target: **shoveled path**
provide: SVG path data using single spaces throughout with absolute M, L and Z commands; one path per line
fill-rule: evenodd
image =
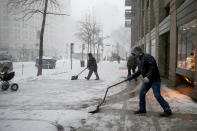
M 101 109 L 99 113 L 91 115 L 87 120 L 83 120 L 85 121 L 83 126 L 77 129 L 77 130 L 82 131 L 103 131 L 101 130 L 110 131 L 165 131 L 196 131 L 197 129 L 197 114 L 196 114 L 173 112 L 173 115 L 167 118 L 160 117 L 159 115 L 162 111 L 161 107 L 160 106 L 154 98 L 152 90 L 150 90 L 147 94 L 146 100 L 147 102 L 147 113 L 142 115 L 137 115 L 133 114 L 133 111 L 138 109 L 138 104 L 139 102 L 138 97 L 141 83 L 140 81 L 136 82 L 133 81 L 126 84 L 127 88 L 116 94 L 108 97 L 105 104 Z M 166 96 L 166 91 L 162 89 L 162 95 L 163 93 L 165 98 Z M 177 107 L 172 107 L 172 109 Z

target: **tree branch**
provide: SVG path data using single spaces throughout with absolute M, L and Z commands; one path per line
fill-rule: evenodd
M 47 12 L 46 14 L 53 15 L 62 15 L 71 16 L 67 14 L 55 13 L 51 12 Z

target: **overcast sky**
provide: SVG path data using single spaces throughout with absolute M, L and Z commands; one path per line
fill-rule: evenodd
M 99 23 L 101 23 L 102 26 L 103 24 L 103 29 L 105 34 L 110 34 L 111 31 L 120 27 L 124 25 L 124 0 L 71 0 L 71 16 L 72 16 L 74 20 L 80 20 L 88 11 L 89 10 L 93 11 Z

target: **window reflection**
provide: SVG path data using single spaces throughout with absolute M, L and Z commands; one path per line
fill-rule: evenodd
M 196 38 L 195 40 L 196 35 L 196 31 L 195 29 L 197 25 L 196 24 L 197 20 L 194 20 L 190 22 L 180 27 L 179 26 L 178 35 L 178 61 L 177 65 L 179 68 L 183 68 L 183 69 L 195 71 L 195 65 L 196 49 Z

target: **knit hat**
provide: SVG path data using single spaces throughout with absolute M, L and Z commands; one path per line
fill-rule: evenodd
M 136 56 L 140 56 L 143 55 L 143 50 L 139 47 L 135 47 L 131 53 L 132 54 Z

